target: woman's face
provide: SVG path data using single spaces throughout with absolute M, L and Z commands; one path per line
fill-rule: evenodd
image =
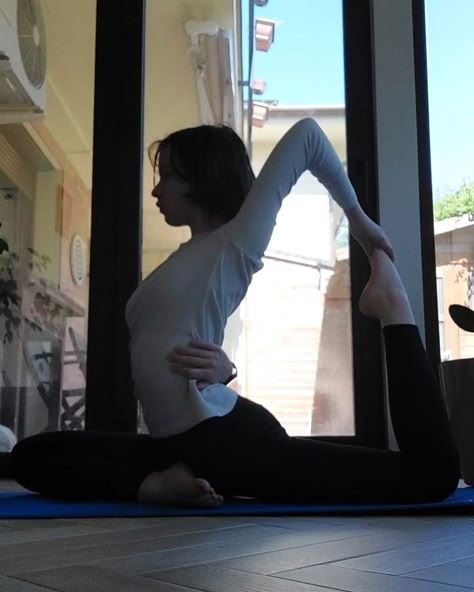
M 156 204 L 165 218 L 165 221 L 172 226 L 181 226 L 189 224 L 189 217 L 191 205 L 186 197 L 185 197 L 189 190 L 188 184 L 184 182 L 177 176 L 172 167 L 170 161 L 169 147 L 164 147 L 160 152 L 158 158 L 158 167 L 159 181 L 153 189 L 151 195 L 157 200 Z

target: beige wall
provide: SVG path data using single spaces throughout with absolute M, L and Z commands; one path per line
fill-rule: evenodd
M 192 66 L 188 55 L 189 45 L 184 25 L 187 20 L 212 20 L 217 22 L 220 28 L 233 30 L 235 25 L 233 0 L 180 0 L 170 1 L 150 0 L 147 4 L 146 33 L 145 95 L 144 167 L 143 186 L 143 250 L 142 261 L 144 278 L 148 274 L 185 240 L 189 237 L 189 229 L 168 227 L 150 195 L 153 182 L 152 170 L 148 161 L 147 148 L 151 142 L 179 129 L 199 125 L 201 121 L 198 99 Z
M 221 28 L 234 28 L 233 0 L 176 0 L 168 3 L 158 0 L 150 0 L 147 4 L 146 29 L 145 100 L 145 122 L 144 143 L 146 147 L 155 139 L 183 127 L 196 125 L 200 123 L 199 107 L 191 62 L 187 55 L 189 47 L 188 38 L 184 29 L 185 22 L 189 20 L 212 20 L 217 22 Z
M 53 170 L 48 172 L 39 172 L 36 177 L 36 194 L 37 203 L 41 203 L 41 207 L 35 209 L 33 236 L 33 248 L 41 254 L 45 254 L 50 257 L 51 261 L 42 274 L 41 276 L 59 286 L 61 236 L 55 226 L 58 202 L 58 193 L 60 189 L 62 181 L 62 171 L 57 171 Z
M 96 9 L 96 0 L 82 0 L 78 2 L 59 0 L 42 0 L 47 37 L 48 78 L 47 82 L 46 115 L 45 124 L 57 143 L 66 154 L 87 188 L 91 189 L 93 122 Z
M 84 0 L 79 3 L 56 0 L 41 0 L 47 37 L 47 72 L 45 117 L 40 121 L 6 126 L 4 135 L 22 156 L 18 169 L 30 175 L 32 187 L 27 193 L 33 201 L 33 227 L 26 245 L 51 259 L 42 274 L 43 278 L 50 281 L 81 306 L 87 306 L 87 284 L 79 288 L 72 285 L 69 268 L 69 236 L 62 234 L 61 216 L 63 211 L 64 182 L 67 186 L 67 197 L 74 201 L 73 208 L 80 203 L 81 215 L 76 217 L 72 225 L 79 231 L 85 243 L 89 242 L 90 228 L 90 201 L 92 166 L 95 36 L 96 0 Z M 18 174 L 13 180 L 26 191 Z

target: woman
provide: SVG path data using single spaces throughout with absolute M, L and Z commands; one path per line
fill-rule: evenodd
M 363 213 L 345 171 L 325 135 L 314 121 L 306 118 L 292 127 L 276 146 L 255 182 L 244 144 L 230 128 L 206 126 L 177 131 L 152 147 L 154 165 L 161 179 L 152 192 L 168 224 L 175 226 L 190 225 L 192 236 L 139 286 L 127 304 L 126 315 L 130 331 L 131 362 L 135 387 L 151 435 L 118 434 L 86 432 L 42 434 L 20 442 L 12 452 L 16 479 L 27 488 L 54 496 L 104 497 L 160 503 L 215 506 L 223 502 L 223 496 L 246 495 L 264 500 L 330 502 L 413 502 L 446 498 L 456 486 L 458 475 L 457 459 L 443 402 L 422 346 L 404 288 L 391 260 L 392 248 L 382 230 Z M 196 381 L 172 372 L 166 356 L 173 349 L 192 340 L 221 344 L 226 320 L 243 299 L 253 274 L 260 269 L 282 200 L 305 169 L 318 177 L 347 215 L 351 232 L 370 258 L 373 273 L 359 303 L 363 312 L 380 319 L 384 327 L 392 417 L 401 452 L 338 445 L 289 437 L 275 418 L 263 407 L 244 398 L 222 384 L 215 383 L 199 388 Z

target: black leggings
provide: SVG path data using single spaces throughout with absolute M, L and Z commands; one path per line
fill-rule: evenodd
M 26 488 L 53 497 L 135 500 L 141 482 L 150 472 L 162 470 L 179 461 L 188 465 L 195 475 L 206 479 L 224 496 L 240 495 L 253 496 L 266 501 L 401 503 L 442 500 L 455 490 L 459 476 L 459 462 L 440 389 L 425 353 L 417 328 L 412 325 L 397 325 L 384 328 L 391 416 L 400 452 L 331 443 L 289 436 L 273 415 L 260 405 L 240 397 L 233 411 L 223 417 L 214 417 L 204 421 L 185 433 L 166 438 L 144 435 L 103 432 L 64 432 L 44 433 L 18 442 L 12 453 L 13 469 L 16 479 Z

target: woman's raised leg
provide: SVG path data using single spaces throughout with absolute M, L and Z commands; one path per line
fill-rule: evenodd
M 454 489 L 459 479 L 459 459 L 450 426 L 446 407 L 439 384 L 424 348 L 403 284 L 393 263 L 383 251 L 375 250 L 371 260 L 372 270 L 371 277 L 360 299 L 360 309 L 366 314 L 380 319 L 383 327 L 387 367 L 388 389 L 391 418 L 401 455 L 415 464 L 414 471 L 435 488 L 439 484 L 445 483 L 448 490 Z
M 459 476 L 459 462 L 440 388 L 425 352 L 404 287 L 394 265 L 384 252 L 376 249 L 371 259 L 371 277 L 361 297 L 360 306 L 363 313 L 378 318 L 383 326 L 387 366 L 390 408 L 393 426 L 400 450 L 392 451 L 332 444 L 308 439 L 288 438 L 279 442 L 278 447 L 266 451 L 266 469 L 258 486 L 259 496 L 269 499 L 333 502 L 373 502 L 386 503 L 419 502 L 444 499 L 456 488 Z

